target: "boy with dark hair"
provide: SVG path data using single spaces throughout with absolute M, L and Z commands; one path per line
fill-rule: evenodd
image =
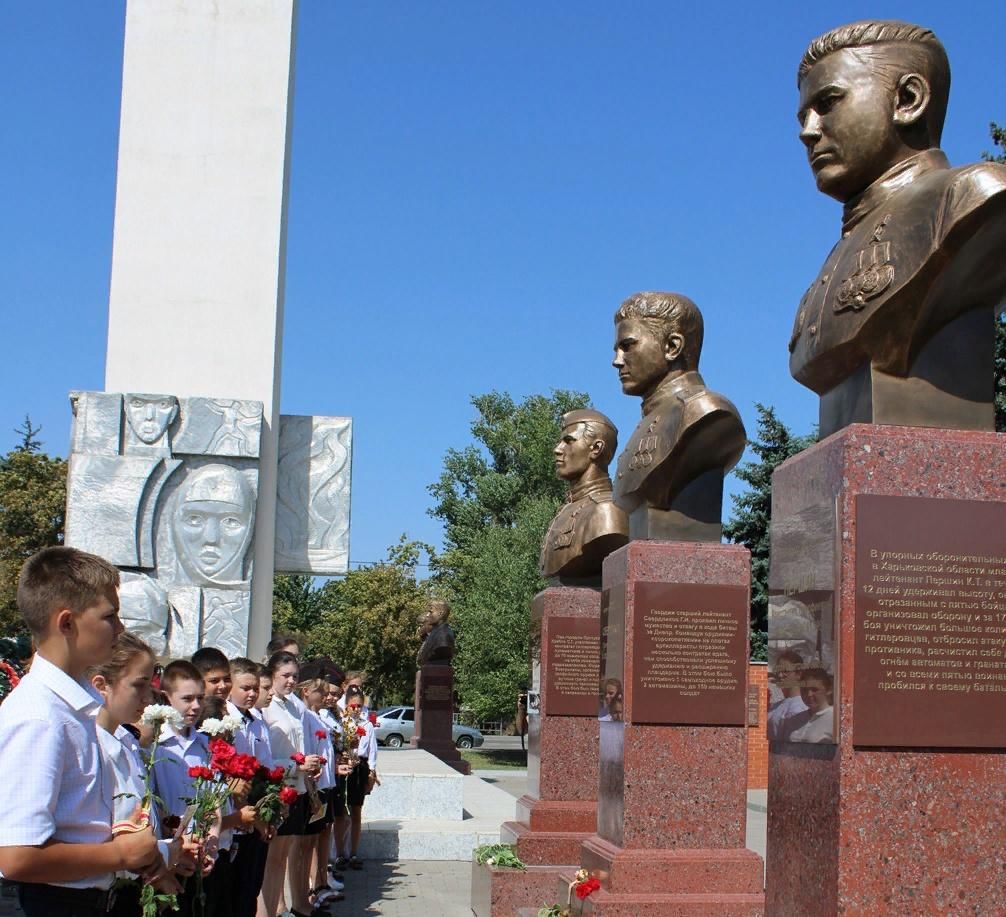
M 54 547 L 40 550 L 23 565 L 16 600 L 38 648 L 30 670 L 0 708 L 0 747 L 11 766 L 6 769 L 0 803 L 0 871 L 6 879 L 19 882 L 22 911 L 30 917 L 96 917 L 107 910 L 114 873 L 120 869 L 151 874 L 161 862 L 153 832 L 145 829 L 111 838 L 114 779 L 102 771 L 95 717 L 101 701 L 81 683 L 87 668 L 108 661 L 123 630 L 118 614 L 118 570 L 102 558 L 72 548 Z
M 192 663 L 201 673 L 204 683 L 205 691 L 207 696 L 217 696 L 226 700 L 229 696 L 231 689 L 231 677 L 229 661 L 223 652 L 213 647 L 202 647 L 195 652 L 191 658 Z
M 256 708 L 260 686 L 260 665 L 245 657 L 238 657 L 230 662 L 231 690 L 227 706 L 228 713 L 241 719 L 244 725 L 233 736 L 233 743 L 238 753 L 254 755 L 261 765 L 271 769 L 273 762 L 268 729 Z M 272 829 L 263 823 L 257 822 L 255 827 L 236 836 L 236 852 L 230 875 L 234 917 L 255 917 L 258 897 L 263 883 L 269 846 L 266 840 Z M 251 798 L 249 804 L 258 800 Z

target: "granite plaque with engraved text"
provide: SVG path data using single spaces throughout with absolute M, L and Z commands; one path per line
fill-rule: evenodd
M 632 719 L 634 723 L 744 726 L 747 720 L 746 672 L 748 655 L 748 593 L 746 587 L 705 584 L 641 583 L 635 585 L 633 642 Z
M 853 743 L 878 746 L 1006 748 L 1006 717 L 1003 712 L 1006 695 L 1006 505 L 1000 503 L 913 497 L 861 495 L 856 500 L 855 695 Z
M 598 709 L 598 688 L 600 677 L 600 622 L 596 618 L 570 617 L 551 617 L 548 626 L 548 646 L 546 668 L 546 711 L 549 715 L 586 716 L 596 717 Z

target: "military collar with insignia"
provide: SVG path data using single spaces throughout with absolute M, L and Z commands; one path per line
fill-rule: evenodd
M 659 383 L 653 391 L 643 399 L 641 412 L 644 417 L 651 413 L 673 397 L 683 397 L 687 391 L 699 388 L 704 389 L 705 385 L 701 375 L 696 371 L 687 371 L 673 377 L 667 377 Z
M 943 151 L 937 148 L 932 148 L 901 161 L 882 175 L 863 192 L 846 203 L 843 212 L 842 235 L 847 235 L 863 219 L 883 204 L 893 193 L 910 184 L 923 175 L 939 169 L 949 169 L 949 162 Z
M 569 490 L 567 497 L 567 503 L 573 503 L 595 494 L 600 494 L 604 493 L 609 494 L 612 492 L 612 483 L 608 475 L 586 482 L 580 481 Z

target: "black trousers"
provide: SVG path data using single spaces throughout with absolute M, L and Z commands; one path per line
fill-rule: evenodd
M 232 917 L 255 917 L 257 906 L 257 898 L 263 884 L 269 846 L 255 831 L 241 835 L 236 839 L 237 853 L 231 866 Z
M 98 889 L 76 889 L 40 883 L 19 883 L 19 903 L 26 917 L 107 917 L 109 906 L 113 899 L 111 892 Z

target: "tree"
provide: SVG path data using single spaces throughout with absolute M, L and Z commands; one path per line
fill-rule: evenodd
M 416 580 L 416 572 L 423 553 L 434 554 L 431 547 L 403 536 L 398 544 L 390 547 L 386 561 L 350 571 L 343 579 L 329 581 L 319 589 L 314 589 L 308 576 L 276 577 L 274 613 L 274 628 L 298 631 L 303 641 L 301 648 L 303 656 L 327 655 L 346 670 L 356 669 L 367 671 L 369 694 L 380 703 L 411 701 L 414 691 L 419 618 L 428 605 L 430 594 L 428 583 Z
M 429 513 L 445 523 L 445 552 L 433 562 L 436 585 L 451 599 L 458 644 L 454 663 L 457 688 L 464 706 L 479 720 L 511 716 L 518 693 L 525 688 L 529 677 L 529 647 L 530 601 L 544 585 L 537 569 L 540 546 L 548 526 L 565 495 L 565 484 L 556 477 L 552 452 L 560 434 L 560 419 L 565 412 L 588 405 L 587 394 L 557 389 L 549 396 L 533 395 L 518 404 L 506 393 L 493 392 L 471 398 L 478 415 L 471 428 L 476 443 L 460 450 L 448 449 L 440 479 L 428 489 L 436 501 Z
M 995 388 L 995 428 L 997 432 L 1006 432 L 1006 323 L 1004 323 L 1002 314 L 998 314 L 996 319 L 995 358 L 994 368 Z M 983 152 L 982 159 L 986 161 L 1002 163 L 1006 164 L 1006 129 L 994 122 L 990 123 L 990 133 L 994 144 L 1000 151 L 996 153 Z
M 41 429 L 32 426 L 30 418 L 26 416 L 24 424 L 15 431 L 23 437 L 21 443 L 0 459 L 0 634 L 17 635 L 25 632 L 24 622 L 16 608 L 16 587 L 21 568 L 26 559 L 42 548 L 62 543 L 65 513 L 67 464 L 63 459 L 49 456 L 41 451 L 42 443 L 36 438 Z
M 732 512 L 730 520 L 724 527 L 724 536 L 731 542 L 744 545 L 751 551 L 752 569 L 751 594 L 751 632 L 752 658 L 765 659 L 767 634 L 768 582 L 770 550 L 769 530 L 771 517 L 771 496 L 772 474 L 777 466 L 816 441 L 816 435 L 796 436 L 778 419 L 773 408 L 756 403 L 758 435 L 748 443 L 759 460 L 744 463 L 735 470 L 736 476 L 748 485 L 748 490 L 732 496 Z

